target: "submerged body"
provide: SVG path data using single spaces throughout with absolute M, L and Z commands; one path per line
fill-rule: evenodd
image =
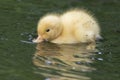
M 94 43 L 95 45 L 95 40 L 98 38 L 100 38 L 100 28 L 97 22 L 92 15 L 87 12 L 88 11 L 82 10 L 70 10 L 72 11 L 68 11 L 61 15 L 57 15 L 51 14 L 47 15 L 41 19 L 38 23 L 38 38 L 33 42 L 42 42 L 44 40 L 54 43 L 63 44 L 81 43 Z

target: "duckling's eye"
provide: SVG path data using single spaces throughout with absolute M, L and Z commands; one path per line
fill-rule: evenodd
M 51 29 L 47 29 L 46 32 L 49 32 L 50 30 Z

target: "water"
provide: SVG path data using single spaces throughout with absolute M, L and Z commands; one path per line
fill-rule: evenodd
M 83 72 L 91 72 L 91 71 L 96 69 L 92 67 L 89 65 L 95 61 L 90 58 L 94 56 L 94 55 L 93 51 L 88 51 L 84 45 L 59 45 L 48 43 L 40 43 L 42 44 L 38 44 L 36 47 L 37 50 L 36 51 L 34 54 L 33 60 L 33 64 L 37 66 L 39 68 L 35 69 L 35 73 L 38 74 L 44 75 L 45 77 L 50 79 L 51 80 L 87 80 L 90 78 L 84 75 L 86 74 Z M 40 72 L 43 71 L 42 73 Z
M 58 0 L 60 1 L 52 0 L 44 0 L 39 1 L 27 0 L 1 0 L 0 3 L 0 80 L 120 80 L 120 48 L 119 44 L 120 40 L 119 35 L 120 37 L 120 15 L 119 17 L 120 11 L 119 5 L 120 1 L 118 0 L 111 0 L 107 1 L 101 0 L 95 0 L 91 1 L 87 0 Z M 36 38 L 36 26 L 37 22 L 41 16 L 48 12 L 61 12 L 71 7 L 84 7 L 93 12 L 97 18 L 99 22 L 102 29 L 102 35 L 104 39 L 104 40 L 98 43 L 97 42 L 97 46 L 96 50 L 86 50 L 86 45 L 84 44 L 62 45 L 59 45 L 46 42 L 39 44 L 32 43 L 32 39 Z

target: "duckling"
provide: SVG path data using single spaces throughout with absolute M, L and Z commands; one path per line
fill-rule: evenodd
M 33 42 L 39 43 L 43 41 L 50 41 L 50 42 L 58 38 L 62 32 L 63 26 L 62 28 L 60 17 L 59 16 L 54 14 L 54 16 L 52 13 L 51 15 L 47 15 L 41 19 L 38 23 L 38 25 L 37 29 L 38 35 L 37 39 L 33 40 Z
M 45 16 L 41 19 L 39 20 L 37 30 L 38 34 L 38 38 L 33 41 L 39 43 L 45 40 L 46 41 L 53 42 L 51 43 L 64 44 L 81 43 L 90 43 L 90 45 L 93 44 L 91 45 L 95 44 L 95 40 L 99 38 L 101 38 L 100 33 L 100 29 L 99 25 L 96 20 L 88 11 L 79 9 L 75 9 L 67 11 L 66 12 L 60 15 L 54 14 L 49 14 Z M 93 49 L 96 46 L 92 46 Z M 91 46 L 90 47 L 91 49 Z

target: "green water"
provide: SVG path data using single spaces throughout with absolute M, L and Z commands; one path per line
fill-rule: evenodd
M 0 0 L 0 80 L 120 80 L 120 45 L 120 37 L 119 39 L 120 33 L 120 1 L 118 0 Z M 35 36 L 36 38 L 36 28 L 37 22 L 41 16 L 42 16 L 46 13 L 51 12 L 60 12 L 60 13 L 70 8 L 77 8 L 75 7 L 85 8 L 92 12 L 98 20 L 100 24 L 102 31 L 102 35 L 105 39 L 103 41 L 97 44 L 97 51 L 89 51 L 85 49 L 85 45 L 76 44 L 72 45 L 60 45 L 48 43 L 34 44 L 30 42 Z

